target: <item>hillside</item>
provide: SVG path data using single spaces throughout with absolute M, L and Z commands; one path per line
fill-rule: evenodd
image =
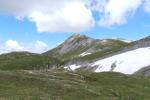
M 77 34 L 73 34 L 72 36 L 68 38 L 65 42 L 61 44 L 57 47 L 42 54 L 37 54 L 25 52 L 14 52 L 0 55 L 0 69 L 3 70 L 17 70 L 21 69 L 26 70 L 32 70 L 53 69 L 57 69 L 76 70 L 85 70 L 97 72 L 110 71 L 120 72 L 126 74 L 133 74 L 141 69 L 150 65 L 149 60 L 150 60 L 149 49 L 150 37 L 147 37 L 130 43 L 125 41 L 124 39 L 94 39 L 84 35 Z M 136 57 L 139 56 L 138 58 Z
M 149 66 L 150 56 L 149 41 L 150 41 L 149 37 L 136 41 L 129 43 L 125 42 L 121 40 L 113 39 L 93 39 L 86 36 L 78 35 L 75 34 L 68 39 L 63 43 L 57 47 L 47 52 L 42 54 L 38 54 L 26 52 L 13 52 L 5 54 L 0 55 L 0 100 L 149 100 L 150 96 L 149 94 L 150 90 L 150 75 Z M 100 72 L 102 73 L 95 73 Z
M 67 72 L 52 70 L 54 71 L 0 71 L 0 99 L 3 100 L 56 100 L 149 100 L 150 96 L 149 94 L 150 90 L 150 78 L 148 77 L 136 76 L 129 76 L 118 73 L 101 73 L 79 72 Z
M 42 54 L 38 54 L 26 52 L 14 52 L 0 55 L 0 69 L 3 70 L 17 70 L 21 69 L 28 70 L 37 70 L 42 69 L 61 68 L 75 61 L 78 62 L 90 62 L 100 57 L 102 57 L 120 50 L 125 46 L 129 44 L 120 40 L 108 39 L 94 39 L 84 35 L 74 34 L 70 37 L 63 43 L 57 47 Z
M 35 70 L 52 68 L 54 65 L 55 67 L 61 63 L 59 60 L 53 57 L 48 56 L 44 55 L 31 53 L 27 52 L 11 52 L 13 53 L 4 54 L 0 55 L 0 70 L 18 70 L 22 69 L 27 70 Z
M 57 47 L 42 54 L 37 54 L 25 52 L 14 52 L 0 55 L 0 69 L 3 70 L 21 70 L 19 69 L 28 70 L 38 70 L 49 69 L 47 70 L 54 69 L 63 69 L 72 71 L 79 70 L 86 70 L 94 72 L 100 72 L 109 71 L 120 72 L 126 74 L 133 74 L 137 72 L 140 73 L 147 73 L 142 75 L 148 75 L 149 71 L 146 71 L 149 69 L 150 63 L 149 64 L 150 56 L 149 46 L 150 41 L 150 37 L 147 37 L 130 43 L 123 39 L 94 39 L 84 35 L 77 34 L 73 34 L 72 36 L 68 38 L 65 42 L 61 44 Z M 145 72 L 145 67 L 147 67 L 146 70 Z M 144 68 L 144 72 L 143 72 L 143 68 Z
M 0 0 L 0 100 L 150 100 L 150 0 Z
M 74 34 L 71 36 L 64 42 L 57 47 L 42 54 L 46 55 L 50 55 L 62 60 L 65 64 L 75 60 L 79 60 L 84 62 L 85 61 L 91 61 L 103 56 L 107 55 L 120 50 L 124 47 L 128 45 L 129 43 L 116 39 L 94 39 L 84 35 L 76 34 Z
M 149 75 L 149 67 L 146 67 L 150 65 L 149 60 L 150 62 L 150 49 L 149 51 L 150 43 L 150 37 L 145 37 L 145 38 L 129 43 L 123 43 L 122 41 L 112 40 L 116 42 L 114 42 L 108 46 L 107 44 L 108 49 L 103 49 L 105 50 L 95 52 L 88 55 L 83 56 L 72 60 L 66 63 L 65 67 L 64 68 L 68 70 L 88 70 L 96 72 L 112 71 L 116 72 L 120 72 L 126 74 L 133 74 L 137 72 L 138 72 L 138 75 L 141 71 L 142 75 Z

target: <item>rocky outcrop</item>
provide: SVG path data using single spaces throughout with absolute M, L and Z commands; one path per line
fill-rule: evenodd
M 139 75 L 150 76 L 150 66 L 146 66 L 148 67 L 145 67 L 141 69 L 134 73 L 135 75 Z

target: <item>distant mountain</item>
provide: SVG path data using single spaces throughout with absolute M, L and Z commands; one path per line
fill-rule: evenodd
M 71 71 L 80 70 L 86 70 L 94 72 L 102 72 L 106 71 L 115 72 L 120 72 L 126 74 L 150 75 L 150 36 L 136 41 L 131 42 L 127 41 L 124 39 L 94 39 L 84 35 L 76 34 L 74 34 L 70 37 L 64 42 L 57 47 L 42 54 L 37 54 L 25 52 L 14 52 L 0 55 L 0 69 L 3 70 L 17 70 L 21 69 L 26 70 L 31 70 L 36 69 L 34 70 L 47 69 L 63 69 Z
M 64 67 L 70 70 L 85 69 L 91 70 L 95 72 L 99 72 L 110 71 L 120 72 L 126 74 L 130 74 L 139 73 L 137 74 L 143 73 L 143 75 L 150 75 L 150 67 L 146 67 L 149 66 L 150 66 L 150 37 L 146 37 L 146 38 L 141 39 L 130 43 L 119 50 L 114 52 L 109 53 L 111 54 L 106 54 L 106 56 L 102 57 L 104 56 L 99 55 L 99 58 L 97 55 L 97 59 L 87 63 L 81 63 L 75 62 L 67 65 Z M 104 55 L 103 53 L 102 55 Z M 86 57 L 88 57 L 87 55 Z M 90 55 L 89 56 L 90 58 Z
M 74 63 L 79 64 L 77 63 L 82 63 L 82 65 L 84 65 L 88 64 L 93 61 L 101 57 L 107 56 L 107 55 L 112 53 L 113 52 L 119 51 L 125 46 L 129 44 L 125 42 L 117 39 L 94 39 L 84 35 L 76 34 L 74 34 L 68 38 L 65 42 L 61 44 L 57 47 L 42 54 L 38 54 L 26 52 L 14 52 L 0 55 L 0 69 L 5 70 L 20 70 L 18 69 L 30 70 L 37 69 L 35 70 L 44 69 L 59 68 L 63 68 L 70 65 Z
M 61 44 L 57 47 L 43 54 L 48 55 L 49 55 L 60 58 L 60 59 L 65 61 L 66 60 L 70 60 L 82 58 L 85 56 L 87 56 L 91 55 L 91 56 L 96 53 L 107 51 L 110 52 L 110 50 L 118 48 L 123 47 L 129 43 L 126 43 L 126 42 L 116 39 L 94 39 L 84 35 L 77 34 L 73 34 L 72 36 L 68 38 L 65 42 Z M 98 58 L 96 57 L 92 59 Z
M 91 48 L 92 45 L 96 44 L 96 41 L 93 39 L 86 36 L 85 35 L 73 34 L 72 36 L 68 38 L 65 42 L 61 44 L 57 47 L 43 54 L 49 55 L 56 56 L 54 57 L 69 58 L 70 56 L 72 57 L 77 55 L 90 48 Z

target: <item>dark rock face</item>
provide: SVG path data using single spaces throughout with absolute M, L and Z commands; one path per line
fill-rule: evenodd
M 146 66 L 148 67 L 145 67 L 141 69 L 134 73 L 135 75 L 139 75 L 150 76 L 150 66 Z
M 116 67 L 116 65 L 117 61 L 115 61 L 111 66 L 111 71 L 113 71 Z
M 94 39 L 88 37 L 83 35 L 84 36 L 77 34 L 75 34 L 73 35 L 62 44 L 59 46 L 59 50 L 60 48 L 59 52 L 60 54 L 64 54 L 70 51 L 72 51 L 81 47 L 84 47 L 92 45 L 94 43 Z
M 145 38 L 144 38 L 136 42 L 135 43 L 135 47 L 139 48 L 144 47 L 150 47 L 150 36 Z
M 91 38 L 84 35 L 74 34 L 70 37 L 63 43 L 57 47 L 43 54 L 45 54 L 52 55 L 50 54 L 55 55 L 63 55 L 68 53 L 71 52 L 76 51 L 74 52 L 79 51 L 84 51 L 82 49 L 86 50 L 87 49 L 91 47 L 93 44 L 94 46 L 95 40 Z

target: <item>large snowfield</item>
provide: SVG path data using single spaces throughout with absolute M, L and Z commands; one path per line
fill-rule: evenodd
M 107 58 L 97 61 L 92 64 L 92 66 L 98 66 L 98 68 L 94 71 L 97 72 L 110 71 L 112 70 L 116 72 L 120 72 L 126 74 L 132 74 L 142 68 L 150 65 L 150 47 L 145 47 L 147 48 L 141 48 L 134 50 L 130 51 L 120 54 Z

